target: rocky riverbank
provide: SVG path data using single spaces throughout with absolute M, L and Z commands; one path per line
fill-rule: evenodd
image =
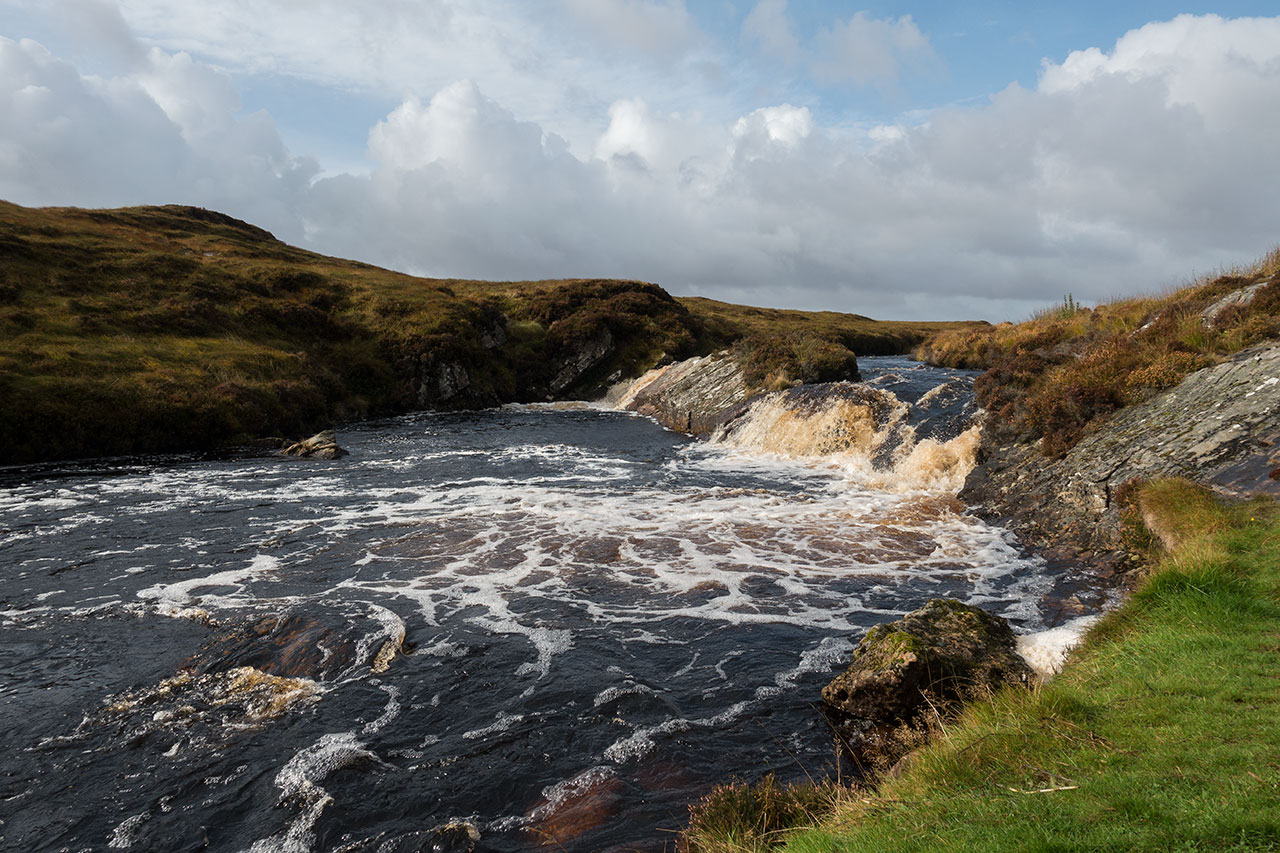
M 1124 563 L 1124 492 L 1126 484 L 1170 476 L 1184 477 L 1230 495 L 1280 494 L 1280 344 L 1271 343 L 1239 352 L 1220 364 L 1193 373 L 1175 387 L 1144 402 L 1119 411 L 1087 435 L 1060 459 L 1045 458 L 1041 441 L 1017 441 L 995 418 L 988 418 L 975 467 L 959 496 L 982 514 L 1012 527 L 1023 541 L 1054 556 L 1092 564 L 1103 570 Z

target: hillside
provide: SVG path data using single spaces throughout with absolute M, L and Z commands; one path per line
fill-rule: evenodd
M 490 282 L 420 278 L 301 250 L 278 241 L 269 232 L 213 211 L 177 206 L 92 210 L 68 208 L 31 209 L 0 202 L 0 431 L 0 463 L 216 447 L 265 436 L 300 435 L 335 423 L 426 408 L 474 408 L 506 402 L 593 397 L 610 381 L 638 374 L 664 358 L 680 358 L 732 346 L 757 382 L 789 383 L 847 374 L 857 352 L 908 351 L 940 325 L 880 323 L 855 315 L 765 311 L 700 300 L 677 300 L 653 283 L 606 280 Z
M 1011 437 L 1040 440 L 1043 454 L 1055 458 L 1063 455 L 1114 412 L 1146 400 L 1180 382 L 1186 376 L 1263 341 L 1280 338 L 1280 248 L 1252 265 L 1208 278 L 1160 296 L 1120 300 L 1091 309 L 1078 306 L 1070 298 L 1026 322 L 941 332 L 917 350 L 917 358 L 944 366 L 987 370 L 974 384 L 979 403 L 994 415 L 988 427 Z

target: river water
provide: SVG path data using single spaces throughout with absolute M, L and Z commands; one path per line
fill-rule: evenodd
M 1004 614 L 1024 633 L 1050 627 L 1065 576 L 1019 550 L 1009 534 L 965 514 L 952 495 L 970 461 L 934 457 L 972 452 L 972 400 L 954 392 L 896 456 L 882 447 L 841 454 L 771 447 L 761 434 L 798 429 L 777 416 L 720 443 L 696 442 L 634 415 L 586 406 L 511 407 L 475 413 L 414 415 L 351 427 L 339 435 L 352 456 L 332 462 L 265 457 L 122 459 L 0 471 L 0 849 L 13 850 L 395 851 L 449 847 L 431 828 L 464 819 L 479 829 L 481 850 L 670 850 L 690 802 L 732 775 L 798 778 L 833 767 L 832 743 L 815 702 L 865 629 L 941 596 L 955 596 Z M 941 385 L 964 389 L 969 377 L 893 359 L 864 359 L 871 385 L 909 406 Z

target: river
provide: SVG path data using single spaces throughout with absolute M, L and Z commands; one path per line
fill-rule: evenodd
M 1051 602 L 1070 594 L 1071 575 L 1021 551 L 1008 533 L 966 514 L 953 496 L 970 458 L 921 472 L 924 428 L 953 451 L 974 409 L 962 394 L 916 427 L 911 452 L 838 454 L 773 447 L 758 433 L 798 428 L 774 421 L 721 442 L 697 442 L 628 413 L 583 405 L 512 406 L 480 412 L 420 414 L 352 426 L 339 433 L 351 456 L 333 462 L 241 455 L 98 460 L 0 471 L 0 848 L 7 850 L 405 851 L 449 846 L 432 828 L 461 819 L 479 829 L 481 850 L 671 850 L 689 803 L 729 776 L 799 778 L 834 768 L 831 738 L 816 707 L 819 692 L 867 629 L 940 596 L 955 596 L 1003 614 L 1023 633 L 1049 628 L 1062 618 Z M 909 406 L 942 384 L 963 387 L 969 376 L 892 359 L 863 359 L 865 376 Z

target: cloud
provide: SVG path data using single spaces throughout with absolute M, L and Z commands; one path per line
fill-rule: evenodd
M 114 0 L 52 0 L 53 18 L 68 34 L 74 43 L 82 49 L 120 64 L 126 68 L 140 67 L 146 60 L 146 51 L 129 28 Z
M 266 114 L 241 116 L 230 79 L 183 52 L 149 51 L 144 66 L 109 80 L 86 75 L 33 42 L 0 41 L 0 194 L 21 203 L 102 205 L 179 201 L 221 208 L 321 251 L 431 275 L 508 279 L 571 276 L 624 276 L 657 281 L 674 291 L 759 304 L 855 311 L 881 317 L 1017 317 L 1070 293 L 1083 300 L 1103 299 L 1176 283 L 1189 274 L 1247 259 L 1280 242 L 1280 174 L 1274 167 L 1274 140 L 1280 136 L 1280 19 L 1230 20 L 1185 16 L 1129 32 L 1109 50 L 1086 50 L 1045 66 L 1035 89 L 1011 86 L 982 105 L 936 110 L 924 124 L 901 122 L 858 131 L 824 126 L 805 104 L 774 103 L 725 118 L 663 110 L 641 97 L 619 98 L 599 107 L 598 128 L 583 147 L 571 148 L 553 123 L 532 118 L 525 104 L 494 95 L 482 82 L 463 79 L 437 87 L 429 97 L 408 96 L 369 131 L 369 174 L 317 176 L 316 165 L 287 151 Z
M 788 63 L 794 63 L 800 56 L 800 44 L 786 13 L 787 5 L 786 0 L 759 0 L 742 24 L 742 36 L 745 41 L 758 45 L 763 51 Z
M 302 237 L 295 211 L 298 198 L 317 169 L 314 163 L 288 155 L 269 116 L 261 113 L 243 118 L 232 115 L 240 103 L 228 80 L 185 56 L 153 51 L 135 74 L 109 79 L 85 76 L 35 42 L 0 39 L 0 196 L 22 204 L 104 206 L 124 204 L 184 202 L 235 210 L 296 240 Z
M 662 57 L 671 57 L 679 54 L 694 43 L 697 29 L 682 0 L 560 0 L 571 15 L 587 25 L 608 44 L 620 46 L 646 54 Z
M 875 19 L 860 11 L 846 22 L 836 24 L 819 32 L 816 39 L 817 54 L 813 64 L 814 74 L 821 79 L 833 82 L 849 81 L 859 85 L 874 85 L 887 89 L 897 82 L 904 69 L 920 71 L 940 62 L 929 41 L 909 15 L 896 19 Z

